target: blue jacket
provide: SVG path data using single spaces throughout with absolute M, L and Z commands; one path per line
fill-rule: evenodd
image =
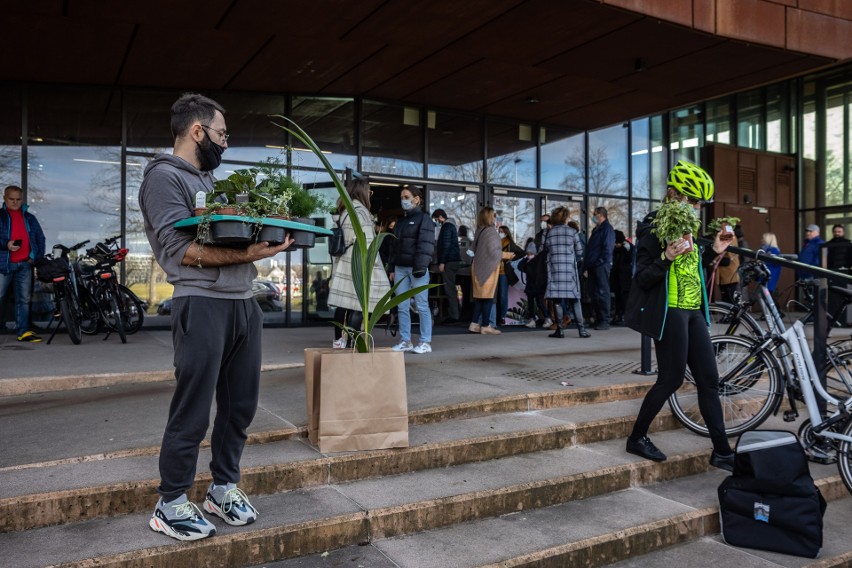
M 27 212 L 28 206 L 24 205 L 22 209 L 24 221 L 30 244 L 30 259 L 34 261 L 43 257 L 45 253 L 45 237 L 41 227 L 34 215 Z M 5 274 L 9 274 L 9 261 L 11 253 L 8 249 L 8 243 L 11 237 L 11 219 L 5 204 L 0 209 L 0 273 Z
M 821 266 L 820 246 L 824 241 L 818 236 L 808 240 L 805 240 L 802 248 L 798 256 L 798 262 L 818 267 Z M 809 279 L 814 277 L 811 273 L 804 271 L 796 271 L 797 279 Z
M 455 261 L 461 261 L 459 242 L 457 230 L 453 223 L 448 220 L 441 225 L 437 243 L 437 263 L 444 264 Z
M 600 224 L 595 227 L 588 240 L 583 267 L 584 270 L 603 265 L 611 265 L 613 261 L 613 251 L 615 243 L 615 232 L 608 220 L 604 219 Z

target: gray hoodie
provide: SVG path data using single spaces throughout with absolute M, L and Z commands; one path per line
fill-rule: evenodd
M 138 198 L 143 215 L 146 234 L 156 259 L 166 273 L 168 282 L 174 285 L 173 297 L 192 296 L 202 296 L 227 299 L 246 299 L 252 297 L 251 283 L 258 273 L 253 263 L 216 267 L 183 266 L 181 262 L 196 234 L 192 231 L 183 231 L 174 229 L 175 222 L 193 215 L 196 192 L 212 192 L 214 178 L 210 173 L 202 172 L 184 160 L 169 154 L 159 154 L 146 167 Z

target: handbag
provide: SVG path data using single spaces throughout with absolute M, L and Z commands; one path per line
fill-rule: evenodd
M 504 273 L 506 277 L 509 286 L 513 286 L 518 283 L 519 279 L 517 274 L 511 263 L 511 261 L 507 259 L 508 260 L 503 260 Z

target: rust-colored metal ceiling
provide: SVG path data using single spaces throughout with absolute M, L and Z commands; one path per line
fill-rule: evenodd
M 284 92 L 313 95 L 358 96 L 549 123 L 579 130 L 595 128 L 797 75 L 831 64 L 834 60 L 716 36 L 589 0 L 160 0 L 109 2 L 102 0 L 9 0 L 0 7 L 4 33 L 0 79 L 74 84 L 226 91 Z

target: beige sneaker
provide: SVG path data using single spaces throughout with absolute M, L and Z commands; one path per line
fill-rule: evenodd
M 475 323 L 471 323 L 468 328 L 469 332 L 476 333 L 480 333 L 481 329 L 481 328 L 480 324 Z
M 480 333 L 482 334 L 493 335 L 498 335 L 502 333 L 501 331 L 497 329 L 490 326 L 484 326 L 486 327 L 481 327 Z

